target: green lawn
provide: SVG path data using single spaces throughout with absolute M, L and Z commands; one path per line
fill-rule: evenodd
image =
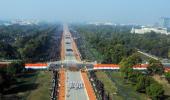
M 21 100 L 50 100 L 50 96 L 51 92 L 49 88 L 51 88 L 52 73 L 48 71 L 30 71 L 23 73 L 24 74 L 17 75 L 17 81 L 12 84 L 9 88 L 5 90 L 3 97 L 4 99 L 8 99 L 8 100 L 12 99 Z
M 117 89 L 115 85 L 109 78 L 105 72 L 101 71 L 97 71 L 96 74 L 97 78 L 104 84 L 104 86 L 106 93 L 109 93 L 112 99 L 113 98 L 115 100 L 122 100 L 120 96 L 117 95 Z
M 27 100 L 50 100 L 50 96 L 51 92 L 50 93 L 51 83 L 52 76 L 51 72 L 47 71 L 40 71 L 38 74 L 37 78 L 35 82 L 37 85 L 38 83 L 38 85 L 37 89 L 31 90 L 29 96 L 28 94 Z
M 10 100 L 11 98 L 14 99 L 20 100 L 20 99 L 24 100 L 22 99 L 26 100 L 24 99 L 29 95 L 29 91 L 33 90 L 37 88 L 37 84 L 34 84 L 35 81 L 37 77 L 37 72 L 33 71 L 35 72 L 27 72 L 21 73 L 14 78 L 15 79 L 10 81 L 10 86 L 4 89 L 3 95 L 3 99 L 6 99 L 4 100 L 8 99 Z
M 137 93 L 134 88 L 131 84 L 128 84 L 126 83 L 121 75 L 121 73 L 119 72 L 106 71 L 105 73 L 109 76 L 112 81 L 113 83 L 114 81 L 116 88 L 117 86 L 118 94 L 118 95 L 122 97 L 123 99 L 123 100 L 127 99 L 125 100 L 148 100 L 148 98 L 145 94 Z

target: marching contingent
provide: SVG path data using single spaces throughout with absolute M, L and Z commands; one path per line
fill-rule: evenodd
M 70 93 L 69 93 L 71 89 L 75 89 L 76 90 L 81 89 L 85 86 L 84 85 L 82 82 L 78 81 L 70 81 L 66 83 L 68 84 L 67 87 L 68 85 L 68 90 L 67 97 L 71 96 L 70 95 Z
M 75 89 L 73 88 L 77 89 L 81 89 L 85 86 L 84 85 L 81 81 L 70 81 L 69 83 L 68 81 L 68 87 L 71 89 Z

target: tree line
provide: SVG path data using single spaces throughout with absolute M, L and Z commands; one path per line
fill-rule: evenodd
M 151 99 L 157 100 L 164 99 L 164 91 L 163 86 L 152 78 L 153 75 L 165 75 L 167 79 L 170 79 L 170 74 L 168 73 L 164 73 L 164 68 L 160 61 L 159 61 L 152 59 L 146 59 L 149 63 L 146 71 L 135 71 L 132 67 L 138 64 L 140 65 L 141 64 L 143 59 L 140 57 L 142 56 L 138 54 L 140 53 L 136 53 L 136 48 L 141 49 L 141 50 L 163 58 L 170 58 L 170 35 L 165 35 L 153 32 L 148 33 L 144 34 L 134 34 L 130 33 L 132 26 L 115 26 L 97 25 L 99 26 L 93 25 L 75 25 L 71 26 L 80 34 L 80 39 L 77 39 L 79 49 L 81 53 L 86 53 L 82 55 L 84 59 L 89 59 L 87 58 L 93 56 L 92 59 L 96 59 L 100 63 L 115 63 L 120 65 L 121 66 L 120 70 L 124 79 L 127 84 L 130 84 L 134 86 L 136 91 L 138 92 L 147 94 Z M 80 42 L 83 40 L 85 42 Z
M 130 55 L 134 52 L 135 48 L 137 48 L 145 52 L 155 55 L 159 57 L 166 58 L 170 58 L 170 35 L 166 35 L 153 32 L 148 33 L 144 34 L 134 34 L 130 33 L 132 26 L 115 26 L 97 25 L 99 26 L 93 25 L 72 25 L 73 29 L 74 29 L 80 34 L 81 38 L 85 39 L 88 43 L 83 43 L 88 45 L 87 47 L 95 49 L 96 50 L 91 50 L 93 51 L 97 50 L 97 51 L 99 54 L 93 56 L 97 56 L 101 55 L 102 63 L 119 63 L 123 57 L 126 57 Z
M 57 24 L 55 25 L 37 25 L 20 26 L 16 25 L 8 26 L 0 26 L 0 39 L 1 37 L 0 44 L 0 59 L 21 59 L 27 62 L 46 61 L 52 59 L 48 56 L 50 56 L 49 52 L 51 48 L 55 45 L 54 42 L 55 41 L 59 41 L 60 37 L 61 37 L 62 29 L 61 25 Z M 59 51 L 59 43 L 58 45 L 56 44 L 57 45 L 56 49 Z
M 143 74 L 141 71 L 139 71 L 133 70 L 133 66 L 134 66 L 141 63 L 141 59 L 139 55 L 136 53 L 135 53 L 130 56 L 126 58 L 122 59 L 119 65 L 120 65 L 120 70 L 125 80 L 129 83 L 133 85 L 134 85 L 136 91 L 141 93 L 145 93 L 154 100 L 157 100 L 164 99 L 164 91 L 163 86 L 152 78 L 152 75 L 156 75 L 155 74 L 159 75 L 163 75 L 164 73 L 164 69 L 163 65 L 159 61 L 152 59 L 149 60 L 149 64 L 146 71 L 145 70 Z
M 24 69 L 25 63 L 43 62 L 50 61 L 51 59 L 55 60 L 59 60 L 60 43 L 61 36 L 62 32 L 62 26 L 59 24 L 42 24 L 44 25 L 22 26 L 15 25 L 9 26 L 0 26 L 0 59 L 5 60 L 11 60 L 13 61 L 5 66 L 1 66 L 3 64 L 0 64 L 0 100 L 4 93 L 5 95 L 7 90 L 11 88 L 11 86 L 16 85 L 18 85 L 20 80 L 22 80 L 17 76 L 23 75 L 27 73 L 27 70 Z M 31 72 L 33 71 L 28 71 Z

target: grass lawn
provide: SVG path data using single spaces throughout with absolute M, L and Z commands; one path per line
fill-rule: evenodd
M 31 90 L 29 96 L 28 94 L 27 100 L 50 100 L 50 95 L 51 91 L 50 90 L 51 86 L 51 82 L 50 84 L 52 77 L 52 73 L 48 71 L 39 71 L 37 77 L 36 82 L 35 80 L 36 85 L 37 83 L 38 85 L 37 89 Z
M 116 95 L 117 91 L 117 89 L 115 85 L 110 79 L 104 71 L 97 71 L 96 74 L 97 78 L 104 84 L 104 86 L 106 93 L 109 93 L 112 99 L 113 98 L 115 100 L 121 100 L 121 97 L 120 97 Z
M 35 84 L 36 78 L 37 80 L 37 75 L 38 73 L 34 71 L 30 72 L 21 73 L 21 74 L 16 76 L 16 80 L 14 81 L 10 81 L 13 83 L 9 86 L 11 87 L 6 88 L 4 91 L 3 95 L 3 99 L 8 99 L 10 100 L 11 98 L 14 99 L 19 100 L 17 99 L 21 100 L 19 99 L 25 100 L 28 95 L 29 95 L 30 91 L 36 89 L 38 85 L 39 84 Z
M 137 93 L 132 85 L 130 84 L 125 83 L 125 82 L 122 76 L 121 77 L 121 73 L 119 72 L 106 71 L 105 73 L 107 74 L 112 81 L 114 83 L 115 83 L 116 88 L 117 86 L 118 94 L 116 94 L 120 96 L 124 99 L 122 100 L 148 100 L 148 98 L 145 94 L 139 93 Z
M 51 92 L 49 88 L 51 88 L 51 83 L 52 73 L 48 71 L 29 71 L 27 72 L 26 72 L 17 76 L 17 81 L 13 83 L 10 87 L 6 89 L 3 95 L 3 99 L 8 100 L 12 100 L 10 99 L 15 100 L 50 100 L 50 94 Z
M 12 100 L 10 99 L 15 100 L 50 100 L 50 96 L 51 90 L 50 92 L 51 84 L 52 73 L 48 71 L 35 71 L 31 72 L 29 71 L 27 72 L 26 72 L 22 74 L 17 76 L 17 82 L 16 82 L 7 89 L 5 91 L 3 95 L 3 98 L 6 100 Z

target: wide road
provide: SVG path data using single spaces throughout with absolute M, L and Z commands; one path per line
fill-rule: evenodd
M 72 71 L 67 71 L 66 74 L 66 83 L 65 81 L 66 89 L 66 93 L 65 91 L 66 95 L 66 100 L 89 100 L 87 92 L 84 86 L 84 83 L 82 79 L 81 72 L 79 71 L 74 72 Z M 81 83 L 81 87 L 79 89 L 78 84 L 80 85 Z
M 64 25 L 63 30 L 63 34 L 62 41 L 63 39 L 62 43 L 63 42 L 62 44 L 64 48 L 64 61 L 67 62 L 75 62 L 76 63 L 81 61 L 80 56 L 80 54 L 78 50 L 74 40 L 69 30 L 67 25 Z
M 65 76 L 65 80 L 61 80 L 62 82 L 64 81 L 65 83 L 65 89 L 61 89 L 65 91 L 64 94 L 64 96 L 62 95 L 63 93 L 61 94 L 60 95 L 60 96 L 65 98 L 65 100 L 89 100 L 89 98 L 88 94 L 84 85 L 84 82 L 80 71 L 73 71 L 67 70 L 67 67 L 78 67 L 75 65 L 81 61 L 79 52 L 77 48 L 77 45 L 76 45 L 74 40 L 69 30 L 67 25 L 64 25 L 63 30 L 62 42 L 61 45 L 62 43 L 61 50 L 61 55 L 62 59 L 61 59 L 64 64 L 64 68 L 66 68 L 65 73 L 66 74 L 60 76 Z

